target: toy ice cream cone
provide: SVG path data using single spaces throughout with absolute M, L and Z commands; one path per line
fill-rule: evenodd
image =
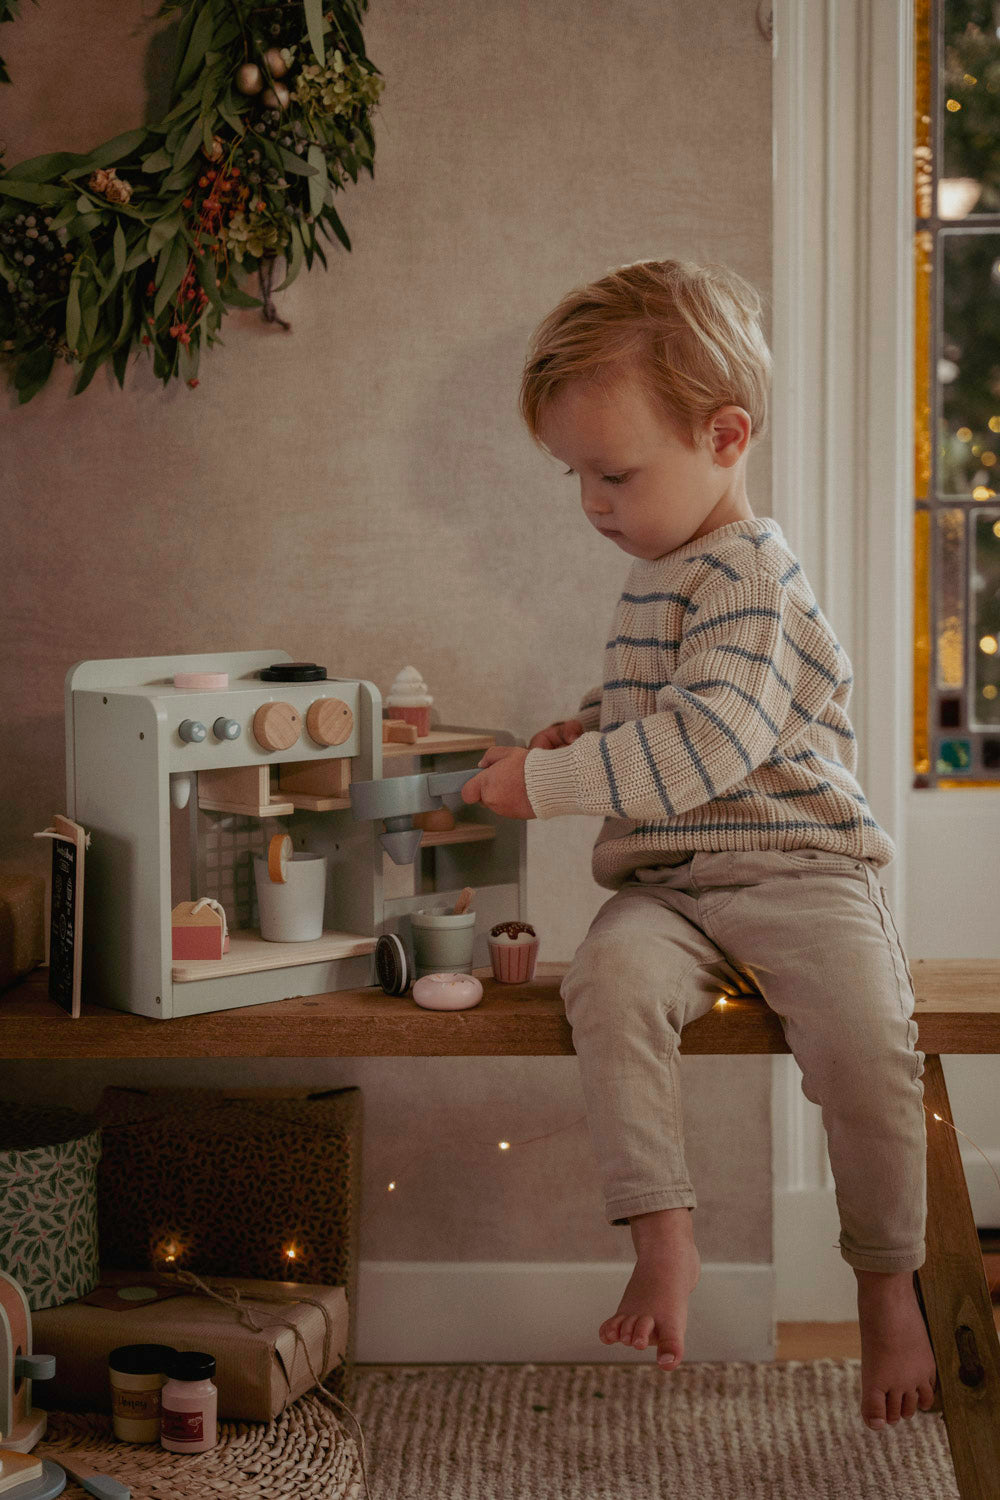
M 384 702 L 392 718 L 401 719 L 416 726 L 418 737 L 426 737 L 430 731 L 430 711 L 433 700 L 418 670 L 409 665 L 399 672 Z

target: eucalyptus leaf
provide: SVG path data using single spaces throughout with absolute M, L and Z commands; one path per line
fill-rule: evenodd
M 50 177 L 57 176 L 77 165 L 81 159 L 78 153 L 56 152 L 27 159 L 12 166 L 6 173 L 8 179 L 40 181 Z
M 263 306 L 261 300 L 253 297 L 246 293 L 231 280 L 223 286 L 222 294 L 226 303 L 233 306 L 248 308 L 255 308 Z
M 320 215 L 323 209 L 326 180 L 326 161 L 321 148 L 315 144 L 311 144 L 308 149 L 307 158 L 309 165 L 315 169 L 315 175 L 311 176 L 308 183 L 310 212 L 315 218 Z
M 326 205 L 323 211 L 323 219 L 330 223 L 338 238 L 348 251 L 352 250 L 351 245 L 347 232 L 332 205 Z
M 279 146 L 278 150 L 284 172 L 291 172 L 298 175 L 311 176 L 316 172 L 317 168 L 309 164 L 302 158 L 285 148 Z
M 324 30 L 325 30 L 322 0 L 304 0 L 304 9 L 309 40 L 320 66 L 325 65 Z
M 167 258 L 154 303 L 153 316 L 158 319 L 162 311 L 177 292 L 188 264 L 189 252 L 187 244 L 182 236 L 178 236 L 171 242 L 169 253 L 166 249 L 161 253 L 161 257 L 166 254 Z
M 151 153 L 143 159 L 142 164 L 143 170 L 148 173 L 162 170 L 173 165 L 173 159 L 169 152 L 161 147 Z
M 120 277 L 124 271 L 127 255 L 127 244 L 124 230 L 119 222 L 115 229 L 113 240 L 114 263 L 116 275 Z
M 127 369 L 130 350 L 128 343 L 122 343 L 112 355 L 112 363 L 115 375 L 120 388 L 124 388 L 124 380 Z
M 146 245 L 148 259 L 156 257 L 167 242 L 174 237 L 181 225 L 181 217 L 178 213 L 154 223 L 149 232 Z
M 38 183 L 13 179 L 8 175 L 0 178 L 0 192 L 10 197 L 39 204 L 58 203 L 65 199 L 67 192 L 66 188 L 53 184 Z
M 203 61 L 206 53 L 211 45 L 216 18 L 216 8 L 211 5 L 204 5 L 199 14 L 192 30 L 186 53 L 179 68 L 174 83 L 175 90 L 184 89 Z
M 176 175 L 177 171 L 189 161 L 202 144 L 202 122 L 200 118 L 193 122 L 175 158 L 174 171 L 172 175 Z
M 66 342 L 71 350 L 75 350 L 77 346 L 81 327 L 81 315 L 79 295 L 79 276 L 75 270 L 70 279 L 66 310 Z
M 134 154 L 146 139 L 148 134 L 147 128 L 142 128 L 126 132 L 99 146 L 86 156 L 79 159 L 78 164 L 64 175 L 74 177 L 115 164 Z
M 286 257 L 287 263 L 286 275 L 280 285 L 273 289 L 279 293 L 289 286 L 301 272 L 304 260 L 304 247 L 301 232 L 297 221 L 293 221 L 291 228 L 291 257 Z

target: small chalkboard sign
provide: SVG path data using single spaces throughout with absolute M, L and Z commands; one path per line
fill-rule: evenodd
M 74 1017 L 80 1014 L 81 993 L 84 855 L 89 839 L 83 828 L 68 818 L 56 814 L 52 827 L 34 836 L 52 838 L 52 863 L 48 997 Z

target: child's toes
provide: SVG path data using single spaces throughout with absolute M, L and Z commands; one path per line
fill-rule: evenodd
M 921 1384 L 918 1388 L 918 1404 L 921 1410 L 930 1410 L 934 1404 L 935 1396 L 934 1388 L 927 1384 Z
M 886 1406 L 885 1393 L 873 1388 L 864 1396 L 861 1409 L 863 1418 L 868 1426 L 874 1430 L 883 1429 L 886 1424 Z
M 665 1335 L 657 1340 L 657 1362 L 660 1367 L 666 1369 L 674 1368 L 680 1361 L 683 1351 L 683 1341 L 675 1335 Z
M 599 1336 L 604 1343 L 615 1343 L 619 1338 L 622 1319 L 621 1316 L 614 1316 L 603 1323 L 599 1330 Z
M 638 1349 L 645 1348 L 654 1327 L 654 1319 L 648 1315 L 641 1315 L 636 1321 L 633 1339 L 633 1346 Z
M 629 1315 L 624 1318 L 621 1327 L 620 1337 L 622 1342 L 630 1346 L 632 1342 L 634 1331 L 638 1315 Z
M 902 1418 L 911 1418 L 914 1414 L 917 1408 L 917 1393 L 916 1389 L 912 1388 L 903 1392 L 900 1409 L 900 1414 Z

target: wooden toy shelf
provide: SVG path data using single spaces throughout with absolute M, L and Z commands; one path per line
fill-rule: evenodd
M 173 981 L 184 983 L 289 967 L 316 962 L 368 954 L 374 951 L 377 940 L 362 935 L 326 931 L 320 939 L 282 943 L 265 940 L 257 930 L 240 930 L 230 932 L 230 949 L 222 958 L 177 960 L 172 964 Z

